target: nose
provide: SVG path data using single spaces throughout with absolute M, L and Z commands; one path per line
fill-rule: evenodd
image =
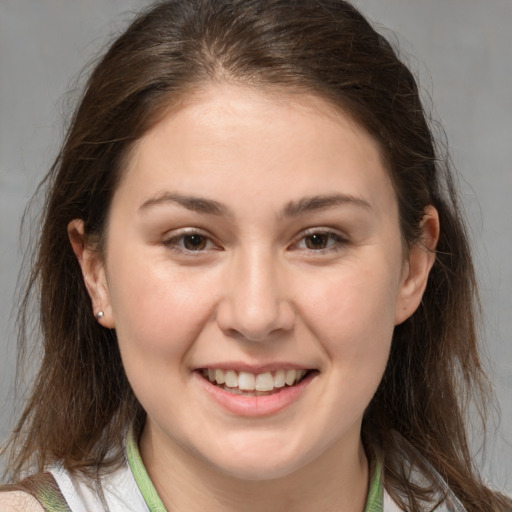
M 262 342 L 272 339 L 279 335 L 292 330 L 295 322 L 295 313 L 284 274 L 277 261 L 272 254 L 253 253 L 249 254 L 241 254 L 233 259 L 227 271 L 229 274 L 225 282 L 226 286 L 223 298 L 218 307 L 217 314 L 217 323 L 222 330 L 232 336 L 234 335 L 249 341 Z

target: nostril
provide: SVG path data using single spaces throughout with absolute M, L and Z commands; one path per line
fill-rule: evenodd
M 293 329 L 295 321 L 295 313 L 291 305 L 283 301 L 274 305 L 268 304 L 264 307 L 261 307 L 256 304 L 248 305 L 241 301 L 234 301 L 226 301 L 222 304 L 217 313 L 217 323 L 226 336 L 237 339 L 256 342 L 266 342 L 272 340 L 286 332 L 290 332 Z

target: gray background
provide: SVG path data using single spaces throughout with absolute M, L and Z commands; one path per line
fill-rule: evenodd
M 454 162 L 460 173 L 464 200 L 471 223 L 475 254 L 485 312 L 483 337 L 487 348 L 488 364 L 501 406 L 501 424 L 497 431 L 492 430 L 484 470 L 497 486 L 512 491 L 512 349 L 511 345 L 512 323 L 512 264 L 512 218 L 511 213 L 512 172 L 512 0 L 356 0 L 356 4 L 381 28 L 395 30 L 404 55 L 419 77 L 426 96 L 434 98 L 435 117 L 441 120 L 448 134 Z M 148 3 L 137 0 L 0 0 L 0 368 L 0 439 L 4 438 L 13 424 L 15 340 L 14 327 L 16 278 L 22 254 L 19 238 L 19 225 L 24 206 L 56 154 L 63 131 L 63 124 L 78 93 L 76 79 L 86 63 L 107 43 L 109 35 L 125 27 L 133 10 Z

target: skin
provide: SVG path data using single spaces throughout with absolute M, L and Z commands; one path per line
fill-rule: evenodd
M 112 203 L 104 257 L 85 244 L 80 219 L 69 224 L 70 239 L 83 270 L 94 311 L 103 310 L 102 326 L 116 329 L 126 374 L 148 417 L 139 443 L 143 460 L 168 511 L 260 511 L 363 510 L 368 486 L 368 465 L 360 437 L 362 416 L 380 381 L 387 362 L 394 326 L 408 318 L 419 305 L 435 255 L 424 247 L 435 248 L 439 227 L 435 208 L 425 209 L 422 245 L 414 245 L 404 254 L 398 219 L 397 199 L 377 144 L 360 126 L 316 96 L 259 90 L 218 83 L 193 94 L 181 108 L 167 115 L 138 142 Z M 223 368 L 227 364 L 261 367 L 289 365 L 316 371 L 299 396 L 283 409 L 268 415 L 249 417 L 226 410 L 206 392 L 196 369 L 210 367 Z

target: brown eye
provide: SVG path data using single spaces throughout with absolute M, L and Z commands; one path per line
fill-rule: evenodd
M 324 233 L 315 233 L 305 237 L 305 246 L 309 249 L 314 250 L 318 250 L 325 249 L 329 244 L 332 235 Z
M 198 231 L 191 231 L 175 235 L 162 241 L 162 245 L 168 249 L 172 250 L 184 256 L 188 255 L 191 256 L 195 253 L 197 255 L 208 252 L 215 249 L 219 250 L 219 246 L 214 243 L 211 237 Z
M 192 234 L 190 235 L 183 235 L 183 247 L 188 250 L 193 251 L 198 251 L 203 250 L 207 247 L 208 239 L 202 235 L 196 234 Z

